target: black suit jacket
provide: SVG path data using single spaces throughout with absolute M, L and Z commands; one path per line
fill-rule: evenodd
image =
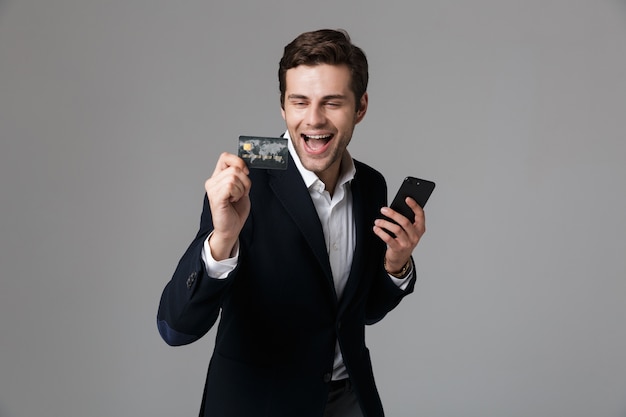
M 339 340 L 345 364 L 365 416 L 383 416 L 383 410 L 373 376 L 369 353 L 365 343 L 364 327 L 381 319 L 413 290 L 415 278 L 405 291 L 398 289 L 383 269 L 385 245 L 372 231 L 374 221 L 387 200 L 387 188 L 382 174 L 355 160 L 356 174 L 351 184 L 356 235 L 356 246 L 351 271 L 342 298 L 337 300 L 322 228 L 313 203 L 294 162 L 290 157 L 287 171 L 251 169 L 251 212 L 240 234 L 240 256 L 238 265 L 226 279 L 214 279 L 207 275 L 201 256 L 203 243 L 212 229 L 212 219 L 206 196 L 198 234 L 180 261 L 172 278 L 163 291 L 157 318 L 160 334 L 169 345 L 180 345 L 190 343 L 202 337 L 215 323 L 221 311 L 214 351 L 210 363 L 200 412 L 200 416 L 322 417 L 327 397 L 334 356 L 335 340 Z

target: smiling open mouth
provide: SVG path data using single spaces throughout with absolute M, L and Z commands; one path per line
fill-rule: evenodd
M 309 149 L 314 152 L 319 151 L 323 151 L 326 146 L 333 137 L 333 135 L 331 134 L 307 135 L 303 134 L 300 136 L 305 140 L 306 145 Z

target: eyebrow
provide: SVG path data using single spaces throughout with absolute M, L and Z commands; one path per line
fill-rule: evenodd
M 331 95 L 327 95 L 323 97 L 322 96 L 322 100 L 343 100 L 347 99 L 347 96 L 340 94 L 333 94 Z M 310 99 L 307 96 L 299 94 L 290 94 L 287 98 L 288 100 L 299 99 Z

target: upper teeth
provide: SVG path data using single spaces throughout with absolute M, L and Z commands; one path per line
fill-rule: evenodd
M 309 138 L 314 139 L 322 139 L 330 137 L 330 135 L 305 135 Z

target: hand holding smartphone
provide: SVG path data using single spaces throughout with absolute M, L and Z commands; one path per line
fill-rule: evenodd
M 412 197 L 423 209 L 435 187 L 435 183 L 434 182 L 409 176 L 407 176 L 403 181 L 399 189 L 390 206 L 394 210 L 403 215 L 413 222 L 414 220 L 414 214 L 411 208 L 405 202 L 406 197 Z
M 434 190 L 435 186 L 434 182 L 410 176 L 404 177 L 404 179 L 389 207 L 395 211 L 403 215 L 413 222 L 415 218 L 413 210 L 407 205 L 405 201 L 407 197 L 411 197 L 413 199 L 423 208 Z M 390 221 L 396 223 L 395 221 L 387 217 L 384 217 Z M 391 235 L 395 238 L 394 234 L 386 230 Z

